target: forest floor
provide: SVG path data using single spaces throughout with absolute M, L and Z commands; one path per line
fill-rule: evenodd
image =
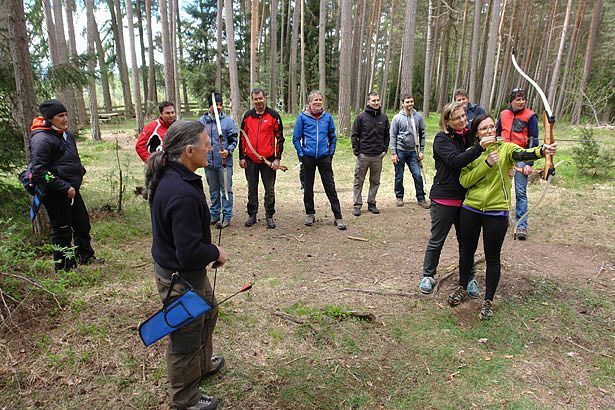
M 490 322 L 479 321 L 480 298 L 450 309 L 445 299 L 456 283 L 457 244 L 452 230 L 440 260 L 440 277 L 451 271 L 433 296 L 420 295 L 417 284 L 430 228 L 430 212 L 417 206 L 411 179 L 407 172 L 405 205 L 397 208 L 393 191 L 393 170 L 387 155 L 378 196 L 379 215 L 351 216 L 353 160 L 348 140 L 341 140 L 334 162 L 336 182 L 348 230 L 337 230 L 320 181 L 315 182 L 316 224 L 306 228 L 297 165 L 289 137 L 283 162 L 291 168 L 276 178 L 276 230 L 266 230 L 262 209 L 256 226 L 243 227 L 247 194 L 244 174 L 237 165 L 234 174 L 235 216 L 230 227 L 222 231 L 221 243 L 229 252 L 229 262 L 216 274 L 216 293 L 219 300 L 255 279 L 254 289 L 221 305 L 213 349 L 227 358 L 225 371 L 203 384 L 203 391 L 220 398 L 222 409 L 587 408 L 615 408 L 615 247 L 612 239 L 615 226 L 614 185 L 609 181 L 592 185 L 568 184 L 558 176 L 540 207 L 530 215 L 529 241 L 513 241 L 510 230 L 504 244 L 502 278 L 495 301 L 495 316 Z M 122 213 L 109 210 L 117 193 L 116 138 L 119 144 L 118 159 L 129 175 L 129 191 L 142 183 L 142 166 L 133 150 L 134 138 L 121 132 L 105 134 L 105 143 L 82 142 L 79 147 L 88 171 L 84 197 L 91 209 L 94 246 L 107 263 L 62 278 L 69 284 L 57 304 L 51 297 L 29 316 L 13 308 L 14 317 L 3 324 L 0 343 L 0 409 L 39 408 L 161 408 L 168 407 L 165 361 L 166 340 L 145 349 L 138 336 L 137 325 L 160 307 L 153 280 L 149 215 L 145 200 L 128 192 Z M 529 188 L 530 206 L 541 195 L 544 181 L 538 181 Z M 484 291 L 484 264 L 479 266 L 477 278 Z M 427 163 L 428 183 L 433 180 L 433 162 Z

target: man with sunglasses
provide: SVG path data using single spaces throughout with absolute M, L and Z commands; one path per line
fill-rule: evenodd
M 496 135 L 502 138 L 504 142 L 511 142 L 516 144 L 522 148 L 532 148 L 538 146 L 539 138 L 538 120 L 535 112 L 527 108 L 527 102 L 525 89 L 520 88 L 514 88 L 511 92 L 509 98 L 509 104 L 508 108 L 502 111 L 498 118 L 496 126 Z M 517 162 L 515 166 L 514 182 L 516 198 L 515 209 L 516 221 L 519 221 L 527 212 L 528 207 L 527 196 L 527 190 L 528 176 L 532 174 L 533 170 L 533 161 Z M 527 240 L 527 216 L 519 224 L 517 235 L 518 240 Z

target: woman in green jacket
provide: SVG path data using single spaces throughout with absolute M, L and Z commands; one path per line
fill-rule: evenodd
M 486 292 L 480 315 L 481 320 L 490 319 L 493 314 L 492 303 L 499 282 L 501 269 L 500 258 L 502 246 L 508 227 L 511 185 L 508 170 L 513 167 L 515 162 L 532 160 L 543 158 L 545 154 L 555 154 L 558 144 L 546 144 L 530 149 L 523 149 L 512 143 L 496 143 L 488 148 L 484 153 L 461 171 L 460 184 L 468 190 L 460 214 L 460 227 L 461 237 L 464 245 L 460 254 L 460 274 L 459 287 L 448 298 L 448 302 L 452 307 L 460 304 L 467 296 L 467 286 L 481 230 L 482 228 L 486 268 Z M 494 136 L 496 132 L 495 122 L 490 115 L 484 114 L 474 118 L 469 135 L 479 139 Z

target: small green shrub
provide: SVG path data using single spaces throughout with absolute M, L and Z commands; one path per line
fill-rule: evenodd
M 615 154 L 607 147 L 601 147 L 598 141 L 594 140 L 594 131 L 590 128 L 583 128 L 581 131 L 581 142 L 573 148 L 573 159 L 576 166 L 581 174 L 592 177 L 598 177 L 602 178 L 607 177 L 615 165 Z

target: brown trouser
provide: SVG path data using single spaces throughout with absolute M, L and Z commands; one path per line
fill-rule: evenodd
M 200 398 L 201 394 L 199 388 L 201 378 L 211 369 L 212 343 L 212 338 L 218 315 L 218 310 L 216 307 L 196 320 L 179 329 L 170 335 L 167 352 L 167 372 L 169 384 L 170 402 L 171 408 L 183 408 L 195 405 Z M 211 305 L 215 305 L 213 291 L 205 269 L 197 271 L 181 272 L 181 277 L 190 283 L 197 292 L 204 296 Z M 155 264 L 155 277 L 158 291 L 161 299 L 166 297 L 170 284 L 172 271 Z M 171 297 L 178 297 L 186 288 L 181 284 L 175 284 Z
M 385 153 L 373 156 L 367 155 L 360 153 L 356 159 L 354 175 L 353 192 L 353 206 L 359 208 L 362 206 L 362 191 L 364 182 L 368 169 L 370 173 L 369 178 L 369 187 L 367 203 L 371 205 L 376 205 L 376 195 L 379 189 L 383 158 Z

